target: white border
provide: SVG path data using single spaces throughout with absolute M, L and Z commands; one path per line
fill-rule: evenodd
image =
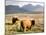
M 5 28 L 4 21 L 5 23 L 4 19 L 5 15 L 4 17 L 5 13 L 4 4 L 5 6 L 4 0 L 0 0 L 0 35 L 4 35 L 5 33 Z
M 0 0 L 0 35 L 5 35 L 5 4 L 4 0 Z M 45 25 L 44 23 L 45 32 L 43 33 L 37 33 L 25 34 L 20 34 L 23 35 L 46 35 L 46 12 L 44 12 L 44 21 Z M 45 4 L 45 7 L 44 11 L 46 11 L 46 0 L 44 0 Z M 18 33 L 18 35 L 19 35 L 19 34 Z

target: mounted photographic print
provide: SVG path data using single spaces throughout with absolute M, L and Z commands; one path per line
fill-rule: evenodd
M 21 33 L 20 34 L 35 33 L 40 33 L 44 32 L 44 3 L 42 2 L 36 2 L 24 1 L 20 1 L 10 0 L 6 0 L 5 11 L 5 35 L 13 35 Z

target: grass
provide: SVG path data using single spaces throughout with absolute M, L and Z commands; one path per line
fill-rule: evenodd
M 30 32 L 26 32 L 26 33 L 39 33 L 39 32 L 44 32 L 43 14 L 26 14 L 26 16 L 29 16 L 30 18 L 34 18 L 35 19 L 35 25 L 34 26 L 32 26 L 31 30 L 30 30 Z M 11 21 L 12 21 L 12 16 L 19 16 L 19 19 L 22 19 L 24 15 L 23 14 L 19 14 L 20 15 L 14 14 L 14 15 L 6 15 L 5 19 L 6 18 L 6 22 L 5 22 L 5 29 L 6 30 L 5 33 L 6 33 L 6 35 L 13 35 L 13 33 L 25 33 L 22 30 L 18 30 L 16 29 L 16 25 L 15 24 L 13 25 Z M 22 18 L 21 17 L 22 17 Z M 10 20 L 9 20 L 10 19 Z

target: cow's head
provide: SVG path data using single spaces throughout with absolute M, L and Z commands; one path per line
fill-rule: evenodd
M 13 16 L 12 21 L 13 24 L 17 22 L 16 21 L 20 20 L 18 18 L 14 18 Z

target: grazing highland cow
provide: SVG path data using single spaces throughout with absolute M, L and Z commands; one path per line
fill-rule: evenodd
M 22 27 L 24 32 L 29 31 L 27 30 L 31 30 L 32 24 L 33 26 L 35 22 L 33 21 L 35 20 L 30 20 L 30 18 L 25 16 L 23 20 L 21 22 L 21 27 Z
M 19 30 L 20 30 L 20 19 L 19 21 L 18 17 L 13 17 L 12 22 L 16 27 L 16 31 Z

